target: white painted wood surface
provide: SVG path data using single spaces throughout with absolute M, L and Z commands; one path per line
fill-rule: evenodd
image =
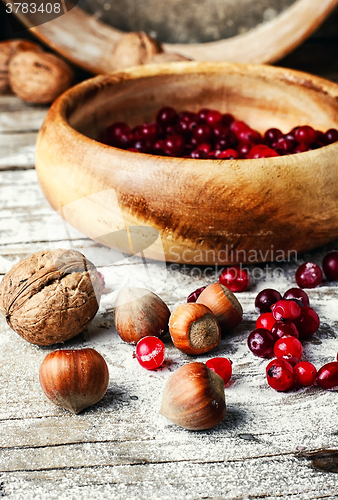
M 234 332 L 222 340 L 215 352 L 197 358 L 185 355 L 176 350 L 167 335 L 165 342 L 167 355 L 164 366 L 156 371 L 144 371 L 133 357 L 133 347 L 122 342 L 113 327 L 113 306 L 117 290 L 127 284 L 150 287 L 164 299 L 171 309 L 185 300 L 193 289 L 215 280 L 218 270 L 147 262 L 147 269 L 139 257 L 128 258 L 87 239 L 72 229 L 65 238 L 64 227 L 42 195 L 33 166 L 35 136 L 47 110 L 24 105 L 12 96 L 0 96 L 0 278 L 14 263 L 36 251 L 52 247 L 74 247 L 81 251 L 97 265 L 105 277 L 107 285 L 97 317 L 84 333 L 66 343 L 63 347 L 94 347 L 105 357 L 110 371 L 109 389 L 101 402 L 76 416 L 51 404 L 40 390 L 38 372 L 42 358 L 56 346 L 42 348 L 28 344 L 8 327 L 4 318 L 0 318 L 1 361 L 0 366 L 0 496 L 11 500 L 88 499 L 288 499 L 297 500 L 338 498 L 338 394 L 313 387 L 278 393 L 268 387 L 264 374 L 267 361 L 253 357 L 246 345 L 246 339 L 255 322 L 254 299 L 259 290 L 271 286 L 283 292 L 294 284 L 294 273 L 298 263 L 311 259 L 318 263 L 329 249 L 338 248 L 338 242 L 300 257 L 297 261 L 250 270 L 255 276 L 249 291 L 237 295 L 244 308 L 244 321 Z M 196 359 L 204 361 L 213 356 L 229 356 L 233 362 L 233 378 L 226 390 L 227 414 L 220 426 L 205 432 L 185 431 L 158 414 L 163 387 L 171 372 L 183 364 Z M 325 284 L 309 292 L 311 303 L 322 319 L 319 331 L 304 344 L 304 357 L 319 367 L 325 363 L 336 359 L 338 347 L 338 283 Z

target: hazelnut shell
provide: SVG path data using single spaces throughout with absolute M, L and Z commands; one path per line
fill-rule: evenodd
M 0 285 L 0 310 L 4 315 L 10 327 L 28 342 L 39 345 L 49 345 L 65 341 L 77 335 L 84 330 L 93 318 L 98 310 L 102 287 L 95 266 L 78 251 L 63 249 L 57 249 L 38 252 L 16 264 L 4 277 Z
M 226 287 L 217 282 L 207 286 L 201 293 L 197 299 L 196 303 L 200 303 L 206 305 L 211 310 L 218 320 L 223 331 L 231 330 L 240 324 L 243 318 L 243 310 L 241 305 L 235 295 Z
M 116 329 L 121 339 L 130 344 L 135 344 L 144 337 L 149 336 L 154 336 L 162 338 L 168 330 L 168 322 L 170 314 L 170 310 L 161 298 L 154 293 L 144 288 L 130 287 L 125 287 L 119 291 L 115 304 L 114 318 Z
M 199 362 L 192 362 L 181 367 L 174 372 L 166 383 L 164 390 L 160 412 L 164 416 L 176 424 L 184 428 L 191 430 L 204 430 L 214 427 L 222 421 L 226 413 L 226 409 L 223 379 L 204 364 Z

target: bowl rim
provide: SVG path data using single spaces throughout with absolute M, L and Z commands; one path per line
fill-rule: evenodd
M 54 125 L 57 124 L 65 128 L 70 135 L 77 141 L 91 145 L 102 150 L 107 149 L 117 155 L 122 154 L 125 158 L 129 157 L 135 159 L 137 154 L 140 161 L 144 158 L 158 158 L 169 165 L 178 160 L 187 164 L 193 162 L 203 169 L 210 161 L 213 166 L 220 165 L 233 165 L 246 163 L 249 159 L 205 159 L 201 161 L 196 159 L 170 156 L 161 156 L 145 153 L 130 151 L 105 144 L 91 138 L 72 127 L 67 118 L 67 111 L 74 98 L 78 99 L 95 86 L 99 89 L 109 83 L 153 77 L 159 75 L 183 74 L 210 70 L 222 72 L 226 69 L 240 73 L 255 72 L 260 75 L 279 76 L 283 81 L 287 79 L 293 84 L 298 83 L 329 95 L 338 99 L 338 84 L 326 79 L 302 71 L 264 64 L 248 64 L 225 62 L 184 61 L 159 64 L 152 64 L 132 67 L 122 71 L 117 71 L 107 74 L 98 75 L 79 83 L 66 91 L 51 105 L 50 112 L 53 116 Z M 283 164 L 286 157 L 295 155 L 282 155 L 284 156 L 250 159 L 250 162 L 260 163 Z M 327 148 L 338 147 L 338 143 L 333 143 L 314 150 L 296 154 L 313 155 Z

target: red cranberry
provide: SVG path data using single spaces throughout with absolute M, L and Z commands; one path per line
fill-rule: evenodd
M 162 107 L 158 112 L 156 116 L 156 122 L 160 125 L 167 127 L 168 125 L 172 125 L 176 123 L 177 119 L 177 114 L 174 108 L 168 106 L 166 107 Z
M 218 154 L 218 158 L 221 159 L 237 159 L 239 156 L 238 152 L 235 150 L 230 148 L 223 151 L 222 151 Z
M 266 370 L 267 381 L 270 386 L 274 389 L 278 391 L 285 391 L 291 388 L 294 382 L 293 368 L 290 363 L 280 358 L 278 358 L 273 360 L 267 365 Z
M 141 366 L 149 370 L 155 369 L 161 366 L 163 363 L 165 355 L 165 347 L 163 343 L 159 338 L 152 336 L 146 336 L 139 341 L 136 346 L 136 355 L 137 359 Z
M 145 124 L 135 127 L 133 131 L 135 139 L 137 140 L 141 139 L 142 140 L 148 140 L 153 141 L 156 139 L 157 135 L 157 125 L 153 123 L 145 123 Z
M 217 141 L 215 145 L 215 149 L 218 150 L 225 150 L 229 148 L 233 148 L 235 149 L 238 143 L 236 136 L 233 132 L 229 130 L 226 135 L 226 136 L 219 139 Z
M 273 349 L 276 339 L 276 337 L 268 330 L 263 328 L 259 328 L 254 330 L 249 334 L 247 342 L 249 348 L 251 352 L 255 355 L 259 357 L 271 357 L 273 354 Z
M 277 359 L 282 359 L 286 361 L 293 367 L 297 364 L 298 364 L 300 360 L 296 357 L 292 355 L 282 355 L 284 356 L 281 356 Z
M 305 291 L 300 288 L 298 288 L 294 287 L 294 288 L 289 289 L 284 293 L 283 298 L 283 299 L 288 300 L 296 300 L 299 306 L 299 302 L 306 306 L 309 306 L 310 304 L 309 298 Z
M 300 265 L 297 270 L 295 277 L 297 284 L 300 288 L 314 288 L 321 284 L 323 279 L 323 275 L 321 270 L 319 266 L 311 262 L 307 262 Z
M 210 140 L 211 136 L 211 128 L 206 124 L 200 124 L 195 127 L 193 134 L 193 139 L 195 139 L 198 144 L 201 143 L 207 142 Z
M 226 113 L 222 115 L 222 122 L 226 127 L 230 127 L 230 126 L 234 121 L 234 117 L 233 115 L 229 113 Z
M 194 291 L 188 296 L 187 301 L 188 302 L 196 302 L 197 299 L 202 292 L 206 287 L 207 286 L 202 286 Z
M 247 270 L 241 266 L 231 266 L 223 269 L 219 277 L 219 282 L 225 286 L 233 292 L 242 292 L 247 290 L 249 286 L 250 282 L 249 274 Z
M 292 336 L 286 336 L 277 340 L 275 344 L 273 349 L 274 355 L 278 358 L 285 355 L 290 355 L 294 356 L 299 359 L 301 358 L 303 352 L 303 348 L 301 342 L 296 338 Z
M 206 119 L 208 114 L 211 110 L 208 108 L 201 108 L 197 114 L 198 120 L 203 123 L 206 123 Z
M 275 151 L 267 146 L 263 144 L 258 144 L 253 147 L 250 152 L 248 156 L 249 159 L 253 159 L 269 157 L 278 156 L 280 155 Z
M 278 301 L 282 299 L 281 295 L 277 290 L 273 289 L 265 289 L 258 293 L 256 297 L 255 302 L 255 306 L 259 311 L 260 313 L 267 312 L 271 312 L 271 306 L 277 302 Z
M 273 146 L 276 152 L 277 152 L 281 155 L 285 155 L 289 154 L 293 151 L 294 147 L 294 142 L 289 139 L 283 138 L 285 137 L 281 137 Z
M 251 150 L 254 146 L 254 143 L 253 143 L 249 141 L 242 141 L 238 144 L 237 149 L 237 150 L 241 158 L 247 158 Z
M 338 362 L 331 362 L 326 364 L 320 368 L 317 374 L 316 380 L 318 385 L 324 389 L 329 390 L 338 390 Z
M 162 139 L 158 139 L 153 145 L 153 154 L 162 155 L 164 155 L 165 147 L 165 141 Z
M 115 147 L 122 148 L 126 148 L 130 147 L 130 144 L 133 136 L 130 128 L 126 123 L 122 122 L 116 122 L 107 128 L 107 140 L 109 144 Z
M 312 127 L 306 125 L 304 126 L 300 126 L 295 132 L 295 137 L 298 143 L 302 143 L 308 146 L 315 141 L 317 137 L 317 133 L 316 132 Z
M 194 149 L 190 154 L 190 157 L 194 159 L 207 159 L 208 157 L 208 153 L 203 150 L 198 149 Z
M 329 281 L 337 281 L 338 279 L 338 251 L 335 250 L 330 252 L 324 257 L 322 265 L 324 273 L 326 277 Z
M 288 320 L 284 320 L 282 321 L 276 321 L 272 327 L 271 330 L 274 335 L 279 338 L 280 338 L 286 335 L 291 336 L 292 336 L 298 339 L 299 337 L 299 333 L 294 323 Z
M 184 138 L 180 135 L 172 135 L 174 136 L 170 136 L 165 139 L 165 153 L 169 155 L 170 156 L 176 156 L 178 157 L 182 155 L 184 150 L 185 143 Z
M 275 320 L 271 312 L 266 312 L 264 313 L 263 313 L 257 318 L 256 323 L 256 328 L 263 328 L 267 329 L 271 331 L 275 323 Z
M 144 153 L 151 153 L 153 145 L 152 141 L 145 139 L 140 139 L 133 141 L 132 146 L 134 148 L 139 152 Z
M 318 330 L 320 323 L 319 316 L 311 307 L 305 306 L 301 310 L 300 317 L 294 320 L 295 325 L 299 333 L 299 338 L 303 339 L 311 336 Z
M 295 383 L 304 386 L 309 386 L 313 384 L 316 378 L 317 372 L 316 368 L 312 363 L 305 361 L 301 361 L 294 366 L 294 373 Z
M 289 300 L 283 300 L 283 299 L 276 302 L 272 307 L 272 312 L 273 316 L 277 321 L 289 319 L 289 320 L 293 321 L 301 315 L 301 309 L 297 303 L 293 301 Z
M 219 141 L 221 139 L 226 139 L 230 132 L 228 128 L 224 125 L 219 123 L 212 127 L 212 131 L 213 137 L 215 141 Z M 234 141 L 237 140 L 235 135 L 234 140 Z
M 247 129 L 249 130 L 242 130 L 238 132 L 237 136 L 238 140 L 243 141 L 249 141 L 255 144 L 263 143 L 262 142 L 263 140 L 261 135 L 256 131 L 252 129 Z
M 310 150 L 309 147 L 304 144 L 301 144 L 297 146 L 296 147 L 293 152 L 294 153 L 302 153 Z
M 233 131 L 237 137 L 239 133 L 245 131 L 250 131 L 251 129 L 244 121 L 236 120 L 232 122 L 230 126 L 231 131 Z
M 207 153 L 208 154 L 210 153 L 211 149 L 211 144 L 209 143 L 202 143 L 203 144 L 199 144 L 197 147 L 198 150 L 201 150 Z
M 338 130 L 332 128 L 332 129 L 327 130 L 325 134 L 326 144 L 330 144 L 334 143 L 338 141 Z
M 205 364 L 208 366 L 209 370 L 210 369 L 216 373 L 223 379 L 225 385 L 228 383 L 231 377 L 232 373 L 232 363 L 230 359 L 222 357 L 217 357 L 207 360 Z
M 216 124 L 216 123 L 220 123 L 222 120 L 222 115 L 219 111 L 215 110 L 211 110 L 207 113 L 206 118 L 206 123 L 212 126 Z
M 264 135 L 264 140 L 265 144 L 271 147 L 273 143 L 276 143 L 283 135 L 281 131 L 279 129 L 275 128 L 271 128 L 267 130 Z

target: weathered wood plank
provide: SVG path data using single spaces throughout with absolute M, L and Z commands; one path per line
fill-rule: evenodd
M 16 133 L 10 134 L 10 139 L 8 134 L 0 134 L 0 170 L 18 168 L 34 168 L 35 158 L 35 146 L 37 134 L 36 132 L 30 132 L 26 133 Z

